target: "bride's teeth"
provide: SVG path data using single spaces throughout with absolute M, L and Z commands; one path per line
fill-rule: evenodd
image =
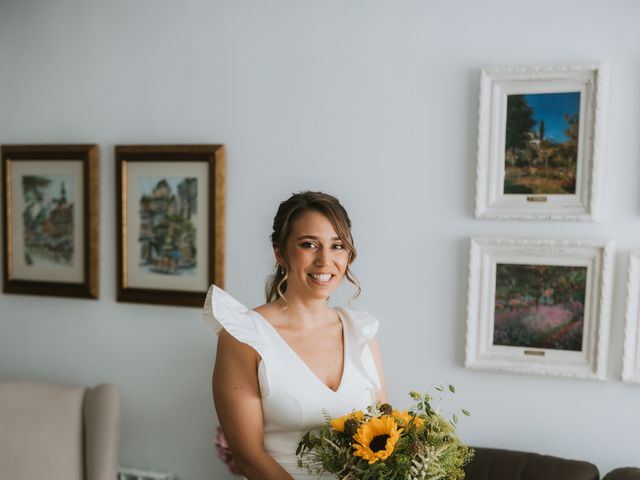
M 312 277 L 317 280 L 321 282 L 328 282 L 331 277 L 331 275 L 329 274 L 318 275 L 316 274 L 312 274 Z

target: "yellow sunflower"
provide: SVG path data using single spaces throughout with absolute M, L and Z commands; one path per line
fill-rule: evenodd
M 417 416 L 413 417 L 408 411 L 400 411 L 394 409 L 391 415 L 405 427 L 415 426 L 418 427 L 422 426 L 425 420 Z
M 330 424 L 333 429 L 340 432 L 344 432 L 344 425 L 346 421 L 350 419 L 361 420 L 364 418 L 364 413 L 358 410 L 338 418 L 330 420 Z
M 369 464 L 373 464 L 380 460 L 386 460 L 392 453 L 403 429 L 398 427 L 397 421 L 390 416 L 384 415 L 378 418 L 373 418 L 359 427 L 357 432 L 353 437 L 355 441 L 353 445 L 354 451 L 353 455 L 358 456 L 368 461 Z

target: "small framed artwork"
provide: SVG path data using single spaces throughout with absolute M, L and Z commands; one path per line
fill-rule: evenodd
M 465 367 L 501 371 L 601 379 L 605 378 L 608 339 L 613 247 L 612 242 L 527 239 L 498 239 L 474 238 L 471 242 Z
M 4 266 L 3 289 L 4 293 L 16 293 L 72 297 L 99 298 L 99 154 L 97 145 L 2 145 L 2 179 L 4 194 L 2 203 L 4 240 L 3 249 Z
M 570 65 L 485 69 L 481 71 L 480 85 L 477 163 L 476 218 L 539 220 L 598 220 L 606 96 L 608 78 L 606 64 Z
M 627 289 L 626 323 L 624 338 L 624 345 L 622 379 L 626 382 L 640 383 L 640 251 L 630 253 Z
M 137 145 L 116 147 L 117 281 L 117 301 L 202 307 L 210 283 L 224 286 L 224 209 L 225 187 L 225 151 L 222 145 Z

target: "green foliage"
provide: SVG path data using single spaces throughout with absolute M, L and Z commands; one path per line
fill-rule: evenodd
M 353 455 L 353 439 L 348 435 L 333 429 L 329 424 L 309 431 L 303 437 L 299 444 L 296 452 L 299 467 L 305 469 L 312 474 L 330 473 L 340 480 L 462 480 L 464 476 L 464 466 L 473 458 L 473 450 L 462 444 L 455 431 L 456 415 L 449 421 L 433 408 L 431 404 L 433 399 L 429 394 L 409 393 L 414 403 L 408 412 L 412 417 L 407 426 L 401 418 L 396 420 L 403 430 L 392 454 L 386 459 L 370 464 L 365 460 Z M 381 415 L 380 404 L 368 406 L 362 424 Z M 449 384 L 448 391 L 454 394 L 455 388 Z M 443 393 L 445 388 L 440 386 L 435 389 Z M 415 418 L 422 419 L 422 424 L 416 423 Z M 468 410 L 461 410 L 465 416 L 469 415 Z
M 564 133 L 570 138 L 567 143 L 575 147 L 577 145 L 579 134 L 579 114 L 571 115 L 565 114 L 564 118 L 567 123 L 567 128 Z
M 496 293 L 498 299 L 507 300 L 517 297 L 530 297 L 536 306 L 546 290 L 551 289 L 554 304 L 559 304 L 577 301 L 584 304 L 586 283 L 586 267 L 542 265 L 497 264 Z
M 577 149 L 579 133 L 579 115 L 572 115 L 572 116 L 565 114 L 564 117 L 567 127 L 564 131 L 568 138 L 565 142 L 558 147 L 558 155 L 566 160 L 568 165 L 574 169 L 577 167 Z
M 27 201 L 41 201 L 43 196 L 42 190 L 46 189 L 52 181 L 48 178 L 43 176 L 31 175 L 26 175 L 22 177 L 22 186 L 26 202 Z
M 509 95 L 507 99 L 507 109 L 506 132 L 505 145 L 506 149 L 524 148 L 528 139 L 528 134 L 536 123 L 533 117 L 533 110 L 528 104 L 524 95 Z

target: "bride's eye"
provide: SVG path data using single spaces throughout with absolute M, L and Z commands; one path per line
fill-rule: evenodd
M 341 244 L 334 244 L 333 247 L 335 249 L 340 250 L 344 249 L 344 246 Z
M 315 248 L 317 245 L 313 242 L 302 242 L 301 245 L 304 248 Z

